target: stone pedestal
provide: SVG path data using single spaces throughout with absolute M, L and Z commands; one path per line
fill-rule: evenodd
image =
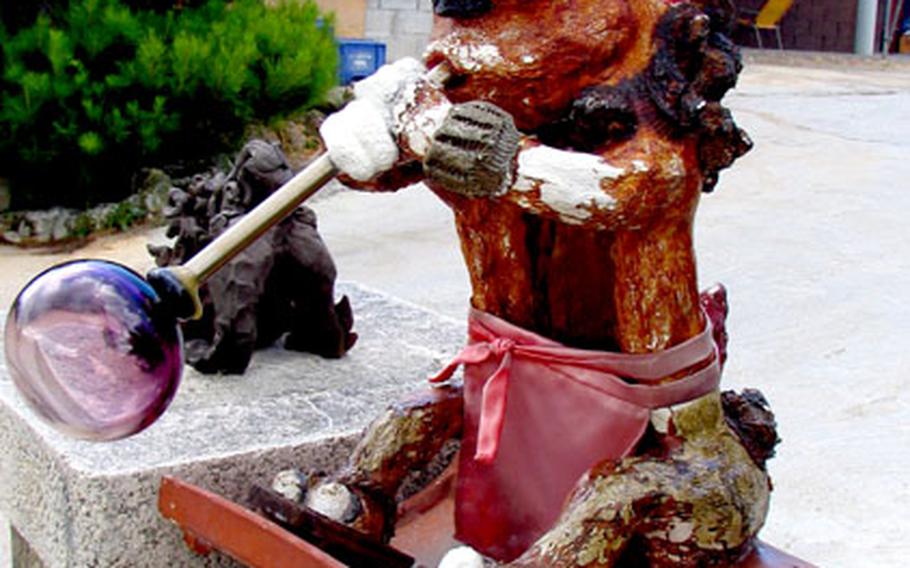
M 77 567 L 231 565 L 231 560 L 214 555 L 206 559 L 194 556 L 183 544 L 179 530 L 162 519 L 156 509 L 158 483 L 163 473 L 176 476 L 244 504 L 252 482 L 267 483 L 276 471 L 293 466 L 330 470 L 345 458 L 357 433 L 388 404 L 421 387 L 427 376 L 442 367 L 464 342 L 464 324 L 352 284 L 339 284 L 338 293 L 350 296 L 360 340 L 345 358 L 332 361 L 276 348 L 258 352 L 245 376 L 201 376 L 188 367 L 174 404 L 158 423 L 133 438 L 113 443 L 80 442 L 62 436 L 34 418 L 13 388 L 4 364 L 0 366 L 0 473 L 0 507 L 12 523 L 15 556 L 29 559 L 22 566 Z

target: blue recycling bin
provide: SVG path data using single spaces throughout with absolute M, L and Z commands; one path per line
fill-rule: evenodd
M 342 85 L 348 85 L 372 74 L 386 62 L 386 45 L 372 40 L 339 38 L 338 40 L 340 61 L 339 80 Z

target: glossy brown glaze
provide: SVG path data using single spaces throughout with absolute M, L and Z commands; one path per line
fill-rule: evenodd
M 607 152 L 610 164 L 627 171 L 603 191 L 615 199 L 615 205 L 607 211 L 594 211 L 584 224 L 565 223 L 540 197 L 540 189 L 509 193 L 495 199 L 467 199 L 440 192 L 452 205 L 473 290 L 472 305 L 516 324 L 571 346 L 636 353 L 660 350 L 690 338 L 702 330 L 704 325 L 698 308 L 695 258 L 691 240 L 693 218 L 702 185 L 691 141 L 678 142 L 661 140 L 653 130 L 642 129 L 641 134 Z M 635 162 L 648 163 L 647 171 L 636 171 Z
M 666 90 L 649 72 L 654 66 L 660 20 L 669 8 L 664 2 L 544 1 L 526 3 L 500 2 L 484 18 L 456 21 L 438 18 L 435 43 L 429 48 L 428 65 L 446 61 L 457 73 L 446 93 L 453 101 L 476 99 L 490 100 L 514 114 L 519 128 L 532 131 L 564 116 L 589 87 L 624 87 L 636 116 L 634 132 L 628 139 L 602 141 L 592 153 L 623 173 L 601 183 L 602 192 L 613 202 L 609 208 L 593 209 L 582 223 L 568 223 L 542 199 L 541 187 L 511 191 L 496 199 L 465 199 L 435 188 L 453 207 L 473 290 L 473 306 L 572 346 L 639 353 L 664 349 L 697 334 L 704 326 L 698 306 L 695 261 L 691 235 L 693 219 L 703 180 L 696 132 L 668 135 L 676 127 L 656 109 L 649 92 Z M 540 143 L 530 136 L 524 143 L 525 150 Z
M 733 15 L 727 2 L 690 3 L 661 0 L 536 0 L 524 1 L 498 1 L 482 16 L 462 19 L 437 17 L 426 61 L 429 68 L 444 63 L 453 73 L 441 91 L 428 86 L 417 90 L 410 110 L 415 117 L 434 105 L 480 100 L 494 103 L 512 114 L 524 135 L 515 167 L 515 184 L 495 198 L 466 198 L 430 181 L 429 185 L 453 208 L 472 287 L 472 306 L 572 346 L 638 353 L 661 350 L 684 341 L 703 329 L 692 237 L 694 214 L 701 193 L 715 187 L 718 172 L 748 150 L 751 143 L 718 101 L 735 83 L 740 64 L 735 48 L 724 35 Z M 523 158 L 545 148 L 588 160 L 577 171 L 593 163 L 612 172 L 599 178 L 599 188 L 562 186 L 558 193 L 575 200 L 573 215 L 565 216 L 566 203 L 555 203 L 548 182 L 523 175 Z M 422 152 L 407 145 L 415 137 L 404 134 L 400 168 L 363 187 L 374 189 L 414 171 Z M 412 125 L 421 121 L 405 113 L 400 118 Z
M 445 60 L 456 74 L 447 91 L 453 101 L 485 100 L 496 104 L 512 114 L 520 130 L 531 131 L 559 117 L 585 87 L 601 84 L 616 84 L 643 71 L 650 62 L 653 46 L 652 36 L 657 20 L 666 10 L 665 2 L 635 0 L 624 2 L 596 0 L 506 0 L 495 2 L 492 10 L 481 18 L 455 19 L 437 17 L 426 60 L 429 68 Z
M 425 154 L 427 142 L 416 127 L 429 116 L 444 115 L 450 104 L 478 100 L 494 103 L 510 113 L 523 134 L 514 167 L 503 190 L 488 197 L 467 197 L 431 180 L 428 184 L 453 210 L 472 289 L 473 307 L 573 347 L 636 353 L 663 351 L 700 333 L 706 324 L 699 298 L 692 228 L 701 193 L 715 187 L 718 172 L 750 148 L 750 142 L 718 101 L 735 83 L 740 67 L 737 51 L 725 36 L 734 15 L 728 1 L 684 2 L 665 0 L 497 0 L 484 15 L 463 19 L 437 18 L 426 65 L 446 64 L 453 74 L 443 88 L 422 84 L 400 114 L 401 171 L 411 176 Z M 756 449 L 767 451 L 774 424 L 749 404 L 730 407 L 740 419 L 725 423 L 719 392 L 693 402 L 652 413 L 652 429 L 633 455 L 621 461 L 605 460 L 590 471 L 567 502 L 558 523 L 516 562 L 523 566 L 614 566 L 629 561 L 658 566 L 730 565 L 749 552 L 767 511 L 769 484 L 766 472 L 740 437 L 752 437 Z M 415 455 L 420 464 L 454 434 L 449 425 L 427 420 L 429 409 L 419 405 L 391 411 L 371 426 L 353 459 L 349 482 L 391 495 Z M 718 290 L 709 295 L 709 317 L 727 313 Z M 400 174 L 384 175 L 380 181 L 395 183 Z M 726 337 L 719 326 L 715 337 Z

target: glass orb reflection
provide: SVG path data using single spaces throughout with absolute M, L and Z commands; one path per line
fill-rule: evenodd
M 16 386 L 35 412 L 57 429 L 68 435 L 91 440 L 114 440 L 137 433 L 155 421 L 165 410 L 175 394 L 182 372 L 182 339 L 176 321 L 161 309 L 157 294 L 138 274 L 120 265 L 104 261 L 91 260 L 66 263 L 47 270 L 35 278 L 19 293 L 8 315 L 5 331 L 5 351 L 10 374 Z

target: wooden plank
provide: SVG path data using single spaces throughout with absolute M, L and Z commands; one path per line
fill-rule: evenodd
M 274 523 L 222 497 L 171 477 L 163 477 L 159 493 L 158 509 L 164 517 L 174 522 L 183 529 L 187 541 L 193 550 L 203 553 L 210 549 L 216 549 L 229 555 L 238 561 L 252 568 L 298 568 L 302 566 L 317 568 L 343 568 L 345 565 L 311 544 L 295 536 Z

